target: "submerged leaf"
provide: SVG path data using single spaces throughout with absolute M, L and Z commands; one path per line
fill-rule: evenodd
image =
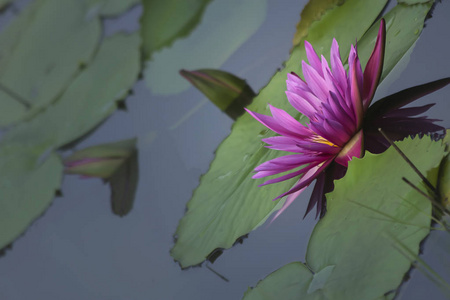
M 125 98 L 137 78 L 140 67 L 139 56 L 139 50 L 140 40 L 137 34 L 128 35 L 119 34 L 105 39 L 92 63 L 80 73 L 57 102 L 30 121 L 22 124 L 7 133 L 4 138 L 3 142 L 13 142 L 18 140 L 29 145 L 34 145 L 44 142 L 54 149 L 58 148 L 81 137 L 89 132 L 115 111 L 118 101 Z
M 181 70 L 180 74 L 190 82 L 218 107 L 232 118 L 235 119 L 244 113 L 244 107 L 250 104 L 255 95 L 253 91 L 246 81 L 227 72 L 219 70 L 209 69 L 201 69 L 199 70 L 191 71 Z
M 293 263 L 283 267 L 271 274 L 253 289 L 246 292 L 244 299 L 338 299 L 392 299 L 412 262 L 399 251 L 398 241 L 412 253 L 418 254 L 420 243 L 430 231 L 431 217 L 431 202 L 401 180 L 404 176 L 418 186 L 421 180 L 408 164 L 400 156 L 391 146 L 385 153 L 377 155 L 366 152 L 365 158 L 352 160 L 344 178 L 335 182 L 335 190 L 327 195 L 328 207 L 327 213 L 316 226 L 309 241 L 306 260 L 309 270 L 300 263 Z M 397 144 L 422 173 L 426 174 L 438 166 L 445 155 L 445 147 L 441 141 L 433 141 L 429 136 L 424 138 L 407 139 Z M 319 275 L 325 271 L 324 276 Z
M 143 47 L 145 55 L 147 59 L 151 57 L 153 52 L 171 45 L 176 39 L 187 36 L 198 24 L 202 17 L 203 12 L 211 0 L 185 0 L 181 1 L 175 0 L 167 0 L 163 1 L 153 0 L 142 0 L 143 8 L 143 13 L 141 19 L 141 33 L 143 41 Z
M 101 25 L 98 18 L 88 18 L 83 1 L 61 0 L 36 0 L 27 7 L 0 35 L 0 126 L 4 126 L 30 117 L 49 104 L 55 101 L 67 87 L 80 70 L 82 65 L 87 65 L 92 58 L 101 34 Z
M 111 203 L 112 211 L 119 216 L 123 216 L 129 213 L 132 208 L 134 202 L 138 181 L 138 156 L 137 151 L 133 151 L 131 155 L 127 160 L 126 163 L 122 164 L 117 171 L 106 181 L 110 184 L 111 190 Z
M 184 267 L 201 263 L 215 248 L 230 248 L 238 238 L 248 233 L 264 222 L 277 207 L 278 201 L 270 201 L 293 186 L 293 180 L 263 187 L 257 187 L 263 181 L 251 179 L 251 173 L 257 165 L 281 155 L 275 151 L 269 151 L 261 145 L 261 137 L 269 137 L 263 126 L 256 123 L 250 115 L 245 114 L 234 123 L 231 134 L 222 143 L 216 152 L 216 157 L 207 173 L 201 177 L 201 182 L 187 205 L 187 212 L 180 222 L 176 233 L 177 241 L 170 254 Z M 330 49 L 332 38 L 335 36 L 341 46 L 340 52 L 344 57 L 349 52 L 350 44 L 363 35 L 384 7 L 385 1 L 362 1 L 350 0 L 328 12 L 318 21 L 313 23 L 309 31 L 308 39 L 316 49 Z M 300 74 L 301 61 L 307 58 L 303 47 L 295 47 L 284 69 L 276 74 L 248 108 L 259 113 L 267 114 L 267 101 L 293 115 L 298 116 L 285 98 L 285 84 L 287 73 L 293 71 Z
M 151 60 L 147 62 L 144 78 L 147 85 L 154 94 L 166 95 L 179 93 L 190 87 L 188 83 L 177 73 L 182 69 L 218 68 L 256 31 L 265 19 L 267 7 L 267 0 L 229 0 L 227 1 L 213 1 L 204 11 L 201 23 L 187 38 L 175 41 L 171 47 L 151 55 Z M 165 18 L 165 22 L 171 23 L 173 18 Z M 153 31 L 165 27 L 153 27 Z
M 52 154 L 43 161 L 40 159 L 40 155 L 37 149 L 28 149 L 19 144 L 2 144 L 0 147 L 0 166 L 2 170 L 0 182 L 0 226 L 1 230 L 0 239 L 0 250 L 14 241 L 13 240 L 20 236 L 32 222 L 44 213 L 51 203 L 55 195 L 56 190 L 60 187 L 63 167 L 59 158 L 56 154 Z
M 6 133 L 0 145 L 0 166 L 2 167 L 4 179 L 0 181 L 0 224 L 3 229 L 0 238 L 0 248 L 5 247 L 21 234 L 31 223 L 46 210 L 53 198 L 55 190 L 59 187 L 62 170 L 62 165 L 59 158 L 53 151 L 77 139 L 90 132 L 115 110 L 117 101 L 124 98 L 136 79 L 139 71 L 140 60 L 139 45 L 139 36 L 136 34 L 128 36 L 122 34 L 106 38 L 91 64 L 79 74 L 57 102 L 31 120 L 12 129 Z M 130 206 L 128 203 L 118 205 L 113 202 L 113 207 L 123 207 L 116 210 L 121 214 L 126 213 Z
M 136 138 L 123 141 L 93 146 L 76 152 L 64 160 L 64 164 L 66 167 L 65 172 L 71 174 L 77 174 L 89 177 L 98 177 L 103 179 L 110 184 L 111 190 L 111 199 L 112 209 L 115 214 L 122 216 L 126 215 L 131 209 L 133 204 L 138 180 L 138 165 L 136 143 Z

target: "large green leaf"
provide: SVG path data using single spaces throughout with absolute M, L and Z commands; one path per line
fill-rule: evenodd
M 185 1 L 171 0 L 160 1 L 156 0 L 143 0 L 143 13 L 141 19 L 141 31 L 143 42 L 143 48 L 147 59 L 150 58 L 153 52 L 169 46 L 177 39 L 188 35 L 198 24 L 206 7 L 211 0 L 183 0 Z
M 43 112 L 28 122 L 21 124 L 6 134 L 3 140 L 4 143 L 15 143 L 20 142 L 31 146 L 44 143 L 50 147 L 56 149 L 84 135 L 101 123 L 107 117 L 115 111 L 117 101 L 126 97 L 130 89 L 137 78 L 140 67 L 140 55 L 139 51 L 140 39 L 138 34 L 129 35 L 119 34 L 105 40 L 91 64 L 81 72 L 55 104 L 50 106 Z
M 55 189 L 59 188 L 62 166 L 56 154 L 52 151 L 90 132 L 116 109 L 116 102 L 126 96 L 136 79 L 140 68 L 139 35 L 135 34 L 128 36 L 121 34 L 105 39 L 91 64 L 79 74 L 56 103 L 50 106 L 43 112 L 28 122 L 23 123 L 6 133 L 0 145 L 0 163 L 3 178 L 0 182 L 0 225 L 2 229 L 0 236 L 0 249 L 12 242 L 14 238 L 21 234 L 31 222 L 43 213 L 51 202 Z M 119 186 L 118 178 L 114 178 L 117 186 L 114 205 L 118 205 L 117 198 L 125 194 L 126 190 Z M 128 200 L 123 207 L 117 207 L 117 211 L 122 214 L 127 212 L 132 206 Z M 130 172 L 123 169 L 122 173 Z
M 345 0 L 310 0 L 305 6 L 301 13 L 299 22 L 296 27 L 297 29 L 294 35 L 293 42 L 294 46 L 298 45 L 308 34 L 308 30 L 312 23 L 320 19 L 327 11 L 336 7 L 337 6 L 342 4 Z
M 262 145 L 261 138 L 271 134 L 248 114 L 244 114 L 233 126 L 231 135 L 225 139 L 216 152 L 216 156 L 207 174 L 202 176 L 200 185 L 195 191 L 192 198 L 187 205 L 188 210 L 180 222 L 176 234 L 177 241 L 170 254 L 184 267 L 201 263 L 215 248 L 230 248 L 237 238 L 250 232 L 268 217 L 278 203 L 270 200 L 292 187 L 293 180 L 263 187 L 257 187 L 263 180 L 251 179 L 251 173 L 255 167 L 263 162 L 281 155 L 278 151 L 269 150 Z M 313 23 L 309 30 L 308 39 L 319 53 L 323 53 L 327 58 L 333 37 L 339 41 L 341 52 L 344 57 L 348 54 L 351 43 L 360 38 L 373 22 L 385 5 L 386 1 L 371 1 L 349 0 L 344 4 L 326 12 L 321 19 Z M 269 114 L 267 106 L 269 100 L 274 106 L 284 109 L 292 115 L 298 115 L 286 100 L 284 92 L 287 73 L 293 71 L 301 74 L 300 66 L 302 60 L 306 60 L 304 48 L 301 46 L 294 48 L 290 59 L 286 63 L 285 69 L 277 73 L 254 100 L 249 109 L 260 113 Z
M 411 261 L 399 250 L 406 247 L 412 253 L 418 254 L 420 241 L 429 233 L 431 220 L 431 202 L 401 180 L 404 176 L 415 185 L 420 186 L 421 179 L 391 146 L 385 153 L 377 155 L 367 153 L 363 159 L 355 159 L 350 162 L 348 170 L 344 178 L 335 182 L 335 190 L 327 195 L 327 214 L 319 221 L 312 234 L 308 247 L 306 261 L 307 267 L 300 263 L 293 263 L 283 267 L 270 275 L 253 289 L 246 292 L 244 299 L 362 299 L 392 299 L 405 274 L 411 266 Z M 421 172 L 425 174 L 438 166 L 445 154 L 445 145 L 440 141 L 434 141 L 427 137 L 410 139 L 397 143 L 399 147 L 412 161 Z
M 421 1 L 415 1 L 419 4 L 411 5 L 399 4 L 385 15 L 386 25 L 387 31 L 385 57 L 384 61 L 382 79 L 384 79 L 405 55 L 410 53 L 408 50 L 413 47 L 421 32 L 424 25 L 424 20 L 434 1 L 428 1 L 422 4 Z M 377 22 L 358 43 L 358 53 L 370 53 L 374 47 L 379 26 L 379 22 Z M 361 64 L 364 68 L 370 55 L 363 55 L 361 58 Z
M 0 35 L 0 126 L 4 126 L 31 116 L 44 107 L 55 100 L 64 90 L 80 70 L 81 66 L 87 64 L 93 55 L 100 37 L 101 29 L 99 18 L 88 18 L 86 7 L 82 1 L 62 0 L 37 0 L 26 8 Z
M 42 162 L 38 152 L 33 149 L 25 148 L 19 144 L 9 145 L 0 145 L 0 166 L 2 170 L 0 177 L 0 226 L 1 230 L 0 239 L 0 249 L 10 244 L 16 238 L 24 232 L 29 225 L 45 211 L 50 204 L 61 182 L 62 172 L 62 165 L 58 155 L 52 154 Z
M 145 81 L 154 94 L 172 94 L 181 92 L 191 86 L 178 73 L 180 69 L 190 70 L 204 68 L 215 69 L 220 67 L 259 27 L 265 19 L 267 4 L 267 0 L 230 0 L 226 1 L 213 1 L 206 9 L 203 14 L 202 21 L 188 38 L 175 41 L 171 47 L 164 49 L 160 52 L 153 53 L 144 73 Z M 159 30 L 158 26 L 152 30 Z M 172 21 L 173 17 L 168 19 Z

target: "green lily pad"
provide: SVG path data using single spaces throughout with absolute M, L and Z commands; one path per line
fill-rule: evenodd
M 411 268 L 411 260 L 402 251 L 405 247 L 412 253 L 418 255 L 420 243 L 430 231 L 431 217 L 431 202 L 401 180 L 405 177 L 418 187 L 422 180 L 391 146 L 385 153 L 377 155 L 366 152 L 365 158 L 352 160 L 344 178 L 335 182 L 335 190 L 327 195 L 327 212 L 324 218 L 319 221 L 311 236 L 306 257 L 307 269 L 302 263 L 293 263 L 283 267 L 271 274 L 253 289 L 249 289 L 244 296 L 244 300 L 267 299 L 386 299 L 392 299 L 405 274 Z M 427 137 L 422 138 L 407 139 L 397 144 L 400 148 L 422 173 L 426 174 L 439 166 L 442 159 L 446 154 L 443 141 L 434 141 Z
M 189 35 L 194 28 L 199 24 L 205 9 L 211 0 L 186 0 L 182 1 L 174 0 L 157 1 L 153 0 L 143 0 L 143 13 L 141 19 L 141 31 L 143 42 L 143 48 L 147 59 L 150 58 L 153 52 L 169 46 L 177 39 Z
M 51 203 L 55 194 L 61 183 L 63 166 L 59 158 L 56 154 L 52 154 L 42 162 L 36 149 L 26 149 L 21 145 L 17 144 L 11 145 L 9 144 L 0 146 L 0 165 L 3 171 L 1 175 L 0 184 L 0 227 L 2 228 L 0 236 L 0 249 L 8 245 L 25 231 L 27 227 L 47 209 Z
M 0 35 L 0 126 L 4 126 L 30 117 L 49 104 L 55 101 L 80 71 L 82 65 L 86 65 L 91 59 L 96 49 L 101 33 L 101 26 L 98 18 L 88 18 L 84 3 L 80 1 L 64 0 L 37 0 L 29 5 Z
M 263 147 L 262 138 L 273 134 L 247 114 L 243 114 L 234 124 L 230 135 L 222 143 L 216 152 L 216 157 L 207 173 L 201 177 L 201 182 L 187 205 L 188 210 L 180 222 L 176 232 L 177 241 L 170 254 L 185 268 L 200 263 L 216 248 L 230 248 L 236 239 L 250 232 L 267 219 L 280 201 L 271 201 L 277 196 L 287 190 L 294 184 L 293 180 L 263 187 L 257 187 L 263 180 L 252 179 L 251 174 L 254 168 L 263 162 L 284 154 Z M 385 5 L 385 1 L 369 1 L 349 0 L 342 5 L 326 12 L 319 21 L 314 22 L 309 30 L 308 39 L 318 51 L 327 57 L 334 36 L 340 44 L 341 54 L 345 57 L 356 38 L 360 38 L 371 25 Z M 287 73 L 293 71 L 301 74 L 300 66 L 302 60 L 306 60 L 305 49 L 301 46 L 294 48 L 291 57 L 286 63 L 286 68 L 276 74 L 269 83 L 255 98 L 249 109 L 264 114 L 269 114 L 267 106 L 268 101 L 275 106 L 285 110 L 293 116 L 300 115 L 289 105 L 284 93 Z
M 412 5 L 398 5 L 388 12 L 384 17 L 386 21 L 386 28 L 387 30 L 385 56 L 381 80 L 385 78 L 405 55 L 410 53 L 409 49 L 412 48 L 419 37 L 424 25 L 424 21 L 434 1 L 426 1 L 428 3 Z M 358 53 L 368 53 L 368 55 L 361 56 L 361 64 L 364 68 L 375 44 L 379 26 L 379 21 L 370 28 L 370 29 L 364 37 L 358 43 Z
M 20 124 L 5 134 L 0 145 L 0 164 L 4 179 L 0 180 L 0 224 L 3 228 L 0 237 L 0 249 L 8 245 L 18 236 L 39 216 L 44 212 L 51 202 L 55 191 L 59 186 L 62 173 L 62 165 L 59 158 L 53 151 L 68 143 L 77 139 L 88 133 L 96 127 L 116 109 L 116 102 L 125 97 L 137 78 L 140 68 L 139 34 L 128 35 L 120 34 L 105 39 L 93 60 L 91 64 L 78 75 L 60 98 L 43 112 L 31 120 Z M 131 207 L 128 202 L 117 210 L 122 214 L 126 213 Z M 119 186 L 119 192 L 124 188 Z
M 118 100 L 124 99 L 137 78 L 140 68 L 140 39 L 138 34 L 127 35 L 119 34 L 105 39 L 92 63 L 77 76 L 58 101 L 43 112 L 28 122 L 21 124 L 6 134 L 3 140 L 4 143 L 13 143 L 20 142 L 31 146 L 44 143 L 50 147 L 56 149 L 83 136 L 93 129 L 116 110 Z
M 299 22 L 296 27 L 297 29 L 294 35 L 293 42 L 294 46 L 298 45 L 308 34 L 308 30 L 312 23 L 320 19 L 328 10 L 332 9 L 346 1 L 342 0 L 310 0 L 305 6 L 301 13 Z
M 151 60 L 147 62 L 144 78 L 146 83 L 153 93 L 166 95 L 180 93 L 191 85 L 177 73 L 182 69 L 190 70 L 204 68 L 217 69 L 256 31 L 265 19 L 267 7 L 267 0 L 230 0 L 226 1 L 214 1 L 208 5 L 203 14 L 201 22 L 188 38 L 176 40 L 171 47 L 151 55 Z M 159 30 L 158 26 L 152 30 Z

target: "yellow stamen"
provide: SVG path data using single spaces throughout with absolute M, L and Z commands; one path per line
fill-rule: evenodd
M 333 147 L 340 147 L 338 146 L 321 136 L 317 135 L 311 139 L 313 140 L 311 141 L 316 142 L 321 144 L 325 144 Z

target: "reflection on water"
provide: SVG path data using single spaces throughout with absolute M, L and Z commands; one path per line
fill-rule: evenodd
M 14 243 L 13 249 L 0 259 L 0 298 L 7 299 L 240 299 L 246 289 L 278 268 L 290 262 L 304 259 L 309 235 L 315 223 L 312 216 L 301 220 L 307 201 L 298 201 L 270 226 L 263 226 L 251 233 L 244 243 L 224 252 L 211 267 L 230 281 L 224 281 L 205 267 L 197 267 L 182 271 L 169 255 L 176 227 L 185 210 L 185 205 L 199 182 L 199 178 L 208 168 L 217 146 L 229 133 L 232 120 L 211 103 L 205 102 L 200 94 L 192 87 L 184 92 L 169 96 L 153 95 L 141 80 L 134 86 L 134 93 L 127 101 L 128 112 L 118 111 L 101 127 L 79 145 L 77 149 L 138 136 L 140 182 L 133 209 L 125 218 L 117 218 L 110 212 L 109 201 L 110 193 L 100 180 L 83 180 L 66 176 L 62 185 L 63 197 L 56 199 L 45 215 L 32 225 L 26 233 Z M 258 31 L 224 63 L 223 68 L 246 79 L 255 91 L 265 85 L 274 72 L 288 56 L 295 27 L 303 2 L 285 0 L 268 2 L 268 16 Z M 382 92 L 376 95 L 375 99 L 414 85 L 449 76 L 450 62 L 447 58 L 450 41 L 450 19 L 446 18 L 450 10 L 450 2 L 439 3 L 416 46 L 407 67 L 398 79 Z M 401 299 L 442 298 L 434 285 L 418 272 L 413 272 L 411 281 L 402 290 Z M 447 89 L 426 97 L 421 103 L 438 102 L 428 116 L 445 120 L 441 125 L 450 127 L 448 116 L 449 104 L 443 101 L 449 93 Z M 118 28 L 137 26 L 140 8 L 134 8 L 126 17 L 107 21 L 105 30 L 109 33 Z M 433 261 L 425 247 L 425 259 L 431 259 L 431 266 L 438 266 L 439 262 Z M 310 196 L 308 190 L 303 196 L 305 200 Z M 242 158 L 245 162 L 251 155 L 247 154 Z

